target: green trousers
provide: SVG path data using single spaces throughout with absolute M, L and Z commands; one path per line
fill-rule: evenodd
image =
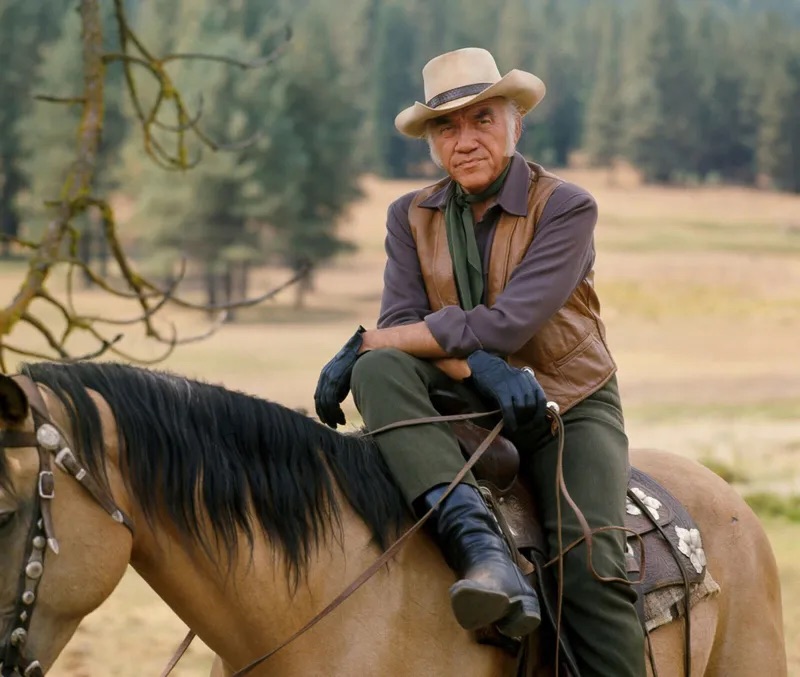
M 624 583 L 603 583 L 594 579 L 587 570 L 586 545 L 582 544 L 565 555 L 563 619 L 583 677 L 641 677 L 646 674 L 643 633 L 635 608 L 636 592 Z M 592 527 L 623 525 L 628 474 L 628 449 L 616 380 L 612 379 L 606 386 L 565 413 L 564 477 L 568 490 Z M 448 389 L 457 393 L 478 411 L 487 407 L 469 386 L 453 381 L 428 362 L 391 348 L 365 353 L 355 365 L 351 382 L 354 400 L 369 430 L 400 420 L 437 415 L 428 395 L 433 389 Z M 408 504 L 437 485 L 450 482 L 464 464 L 458 443 L 446 423 L 403 428 L 381 434 L 376 441 Z M 537 434 L 517 435 L 512 438 L 523 458 L 524 472 L 538 503 L 552 558 L 557 552 L 556 501 L 561 499 L 563 544 L 569 544 L 583 534 L 573 513 L 555 488 L 557 440 L 544 429 Z M 593 567 L 600 576 L 626 579 L 624 532 L 610 531 L 595 535 L 593 543 Z

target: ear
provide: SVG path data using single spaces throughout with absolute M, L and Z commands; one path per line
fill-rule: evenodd
M 19 385 L 11 378 L 5 375 L 0 374 L 0 423 L 4 423 L 8 425 L 17 425 L 22 423 L 26 420 L 29 410 L 29 406 L 27 396 Z

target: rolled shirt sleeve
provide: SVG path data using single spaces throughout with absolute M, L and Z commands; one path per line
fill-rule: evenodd
M 433 336 L 446 352 L 457 357 L 464 357 L 479 349 L 507 356 L 516 352 L 535 335 L 539 328 L 563 306 L 579 284 L 590 273 L 594 260 L 594 230 L 597 219 L 597 204 L 592 196 L 573 184 L 565 183 L 558 187 L 549 200 L 537 225 L 533 241 L 522 261 L 514 270 L 505 289 L 498 296 L 493 306 L 479 305 L 468 312 L 457 306 L 448 306 L 425 316 L 425 321 Z
M 377 328 L 382 328 L 421 322 L 431 311 L 425 288 L 415 243 L 408 224 L 408 210 L 415 193 L 411 193 L 400 198 L 390 205 L 387 217 L 387 234 L 385 240 L 387 260 L 384 272 L 384 285 Z

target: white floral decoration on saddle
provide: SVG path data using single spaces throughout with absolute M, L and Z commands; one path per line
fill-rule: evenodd
M 660 517 L 659 510 L 662 506 L 661 502 L 655 498 L 646 494 L 643 490 L 637 487 L 632 487 L 631 491 L 645 506 L 653 519 L 657 521 Z M 631 515 L 641 515 L 642 511 L 638 505 L 633 502 L 630 498 L 626 496 L 626 512 Z
M 679 540 L 678 545 L 680 552 L 689 558 L 697 573 L 701 573 L 707 562 L 699 530 L 695 528 L 687 529 L 677 526 L 674 527 Z

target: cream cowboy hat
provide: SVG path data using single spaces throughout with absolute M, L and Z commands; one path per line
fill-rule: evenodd
M 444 114 L 493 97 L 503 97 L 515 101 L 524 116 L 545 97 L 546 88 L 542 80 L 533 74 L 515 69 L 501 77 L 493 56 L 486 50 L 478 48 L 464 48 L 437 56 L 426 64 L 422 71 L 426 104 L 418 102 L 399 113 L 395 120 L 395 126 L 402 134 L 417 138 L 424 136 L 427 121 Z

